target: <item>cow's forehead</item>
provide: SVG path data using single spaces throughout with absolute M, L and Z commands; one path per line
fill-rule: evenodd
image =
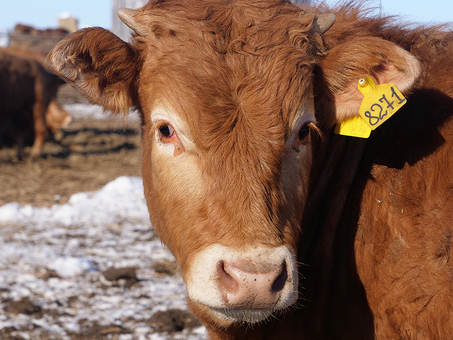
M 156 111 L 167 111 L 171 122 L 176 118 L 181 121 L 178 126 L 185 125 L 185 129 L 195 137 L 200 147 L 211 149 L 213 144 L 219 145 L 218 139 L 223 140 L 236 134 L 236 139 L 244 137 L 250 140 L 256 137 L 282 142 L 288 134 L 299 126 L 301 122 L 306 122 L 306 117 L 311 117 L 310 121 L 315 122 L 313 108 L 311 69 L 297 70 L 291 79 L 286 79 L 284 69 L 281 73 L 276 69 L 270 69 L 267 73 L 257 68 L 239 75 L 238 68 L 220 67 L 213 65 L 196 65 L 197 59 L 184 60 L 183 56 L 174 62 L 157 63 L 155 71 L 144 72 L 143 82 L 149 84 L 149 92 L 141 90 L 146 103 L 142 106 L 147 116 Z M 202 136 L 210 136 L 206 141 Z
M 261 61 L 275 62 L 279 58 L 290 58 L 292 63 L 303 64 L 312 64 L 320 48 L 319 43 L 319 35 L 311 31 L 314 15 L 306 12 L 288 2 L 277 0 L 259 3 L 242 0 L 231 1 L 227 0 L 218 1 L 214 0 L 199 1 L 191 0 L 174 0 L 170 1 L 151 1 L 139 11 L 138 15 L 134 18 L 147 32 L 145 40 L 153 53 L 160 52 L 175 52 L 179 50 L 206 62 L 211 62 L 213 58 L 218 57 L 217 65 L 223 68 L 222 62 L 231 67 L 237 68 L 241 66 L 262 66 L 250 57 L 243 60 L 238 56 L 264 56 Z M 251 61 L 252 65 L 248 65 L 247 60 Z
M 221 140 L 236 128 L 240 136 L 267 135 L 270 140 L 274 137 L 279 140 L 300 120 L 299 116 L 309 104 L 311 97 L 312 70 L 316 61 L 312 44 L 308 42 L 310 21 L 301 20 L 303 12 L 295 7 L 280 16 L 263 11 L 263 17 L 258 16 L 252 10 L 239 17 L 233 12 L 220 7 L 218 15 L 194 13 L 179 12 L 170 14 L 159 7 L 158 11 L 154 8 L 147 9 L 151 13 L 165 13 L 159 16 L 149 15 L 152 34 L 145 39 L 139 38 L 145 61 L 142 73 L 141 88 L 147 102 L 148 112 L 163 101 L 185 120 L 192 130 L 198 129 L 210 136 L 208 143 L 220 144 L 213 137 L 217 134 Z
M 253 5 L 246 1 L 205 1 L 201 2 L 172 0 L 164 2 L 150 3 L 141 10 L 141 25 L 148 28 L 147 37 L 136 37 L 136 46 L 141 49 L 144 60 L 139 86 L 143 112 L 149 120 L 153 111 L 163 103 L 183 121 L 194 144 L 204 155 L 212 160 L 231 159 L 233 154 L 236 162 L 247 162 L 244 164 L 235 164 L 236 168 L 257 167 L 250 163 L 250 156 L 278 168 L 288 142 L 290 134 L 294 134 L 298 124 L 306 114 L 314 118 L 312 107 L 312 71 L 316 61 L 316 38 L 310 33 L 313 17 L 287 2 L 271 1 Z M 243 150 L 247 150 L 247 156 L 243 157 Z

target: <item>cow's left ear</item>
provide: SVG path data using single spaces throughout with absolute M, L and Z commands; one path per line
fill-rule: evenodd
M 125 42 L 109 31 L 102 28 L 88 28 L 76 32 L 59 42 L 47 56 L 46 67 L 52 72 L 59 75 L 87 96 L 92 103 L 103 106 L 105 110 L 117 113 L 128 112 L 130 107 L 137 106 L 137 93 L 135 83 L 141 67 L 141 62 L 137 52 L 131 45 Z
M 399 46 L 391 42 L 376 37 L 359 37 L 332 48 L 320 64 L 321 78 L 319 79 L 332 95 L 334 102 L 334 117 L 324 117 L 329 125 L 357 116 L 363 97 L 357 86 L 359 79 L 369 76 L 378 84 L 391 83 L 395 84 L 404 95 L 408 93 L 421 73 L 421 65 L 415 57 Z

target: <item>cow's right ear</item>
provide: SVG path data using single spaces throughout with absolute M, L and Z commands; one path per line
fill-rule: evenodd
M 88 28 L 76 32 L 59 42 L 48 55 L 45 66 L 51 71 L 59 75 L 87 96 L 92 103 L 100 105 L 105 109 L 116 113 L 129 111 L 130 107 L 137 106 L 137 92 L 135 84 L 141 67 L 141 61 L 137 52 L 131 45 L 125 42 L 109 31 L 102 28 Z

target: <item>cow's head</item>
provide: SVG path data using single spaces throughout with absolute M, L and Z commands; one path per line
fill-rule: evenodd
M 151 2 L 139 10 L 119 10 L 120 18 L 136 32 L 130 45 L 102 28 L 91 28 L 80 31 L 60 42 L 50 55 L 48 61 L 52 69 L 86 94 L 91 101 L 115 112 L 128 111 L 131 106 L 137 108 L 142 118 L 142 167 L 145 193 L 152 222 L 162 240 L 174 254 L 184 274 L 192 307 L 199 316 L 220 326 L 238 322 L 256 323 L 263 320 L 275 311 L 289 308 L 298 298 L 297 244 L 307 193 L 313 154 L 312 139 L 327 132 L 336 121 L 355 116 L 362 97 L 356 87 L 359 78 L 370 74 L 377 82 L 395 82 L 403 91 L 408 89 L 418 74 L 418 62 L 405 51 L 393 44 L 377 38 L 359 38 L 326 51 L 322 36 L 335 21 L 335 16 L 309 14 L 285 1 L 228 1 L 170 0 Z M 315 113 L 313 100 L 322 101 L 321 112 Z M 314 96 L 316 81 L 324 91 Z

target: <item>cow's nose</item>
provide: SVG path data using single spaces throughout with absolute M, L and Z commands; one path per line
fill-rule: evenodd
M 284 287 L 288 277 L 285 261 L 279 266 L 275 266 L 272 268 L 266 268 L 261 265 L 257 268 L 254 264 L 248 261 L 238 261 L 230 263 L 221 261 L 218 266 L 218 281 L 219 287 L 227 306 L 237 308 L 264 308 L 268 309 L 273 307 L 278 301 L 280 297 L 280 293 Z

